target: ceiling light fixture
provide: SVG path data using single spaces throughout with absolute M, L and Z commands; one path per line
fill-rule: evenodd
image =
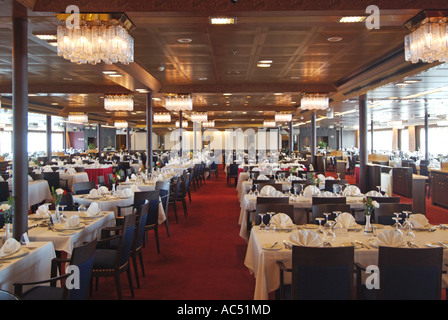
M 199 123 L 207 121 L 208 119 L 207 113 L 195 113 L 191 114 L 191 121 L 194 122 Z
M 188 127 L 188 121 L 184 120 L 182 122 L 182 128 L 184 128 Z M 178 121 L 177 120 L 175 124 L 178 129 L 180 126 L 180 122 Z
M 431 10 L 427 11 L 423 11 L 404 25 L 412 32 L 404 37 L 405 54 L 405 60 L 414 63 L 421 61 L 426 63 L 430 63 L 438 61 L 443 62 L 448 62 L 448 25 L 447 21 L 448 11 Z
M 329 108 L 329 97 L 325 95 L 313 94 L 308 94 L 310 95 L 305 95 L 301 100 L 301 108 L 305 110 L 325 110 Z
M 202 123 L 202 127 L 207 128 L 214 128 L 215 126 L 215 121 L 206 121 Z
M 327 38 L 327 41 L 332 42 L 339 42 L 343 40 L 343 38 L 341 37 L 331 37 Z
M 342 16 L 339 20 L 338 22 L 341 23 L 358 23 L 363 22 L 366 18 L 366 16 Z
M 165 100 L 165 108 L 170 111 L 191 111 L 193 106 L 193 101 L 191 95 L 187 94 L 179 94 L 175 95 L 169 95 Z
M 128 126 L 128 122 L 124 120 L 118 120 L 114 122 L 114 127 L 118 129 L 120 129 L 127 128 Z
M 275 114 L 275 121 L 278 122 L 288 122 L 292 121 L 292 114 L 290 113 L 279 113 Z
M 71 113 L 70 115 L 69 113 L 67 120 L 70 122 L 82 123 L 86 123 L 88 122 L 88 118 L 87 114 L 81 113 Z
M 170 113 L 154 113 L 153 118 L 155 123 L 156 122 L 171 122 L 171 117 Z
M 265 120 L 263 123 L 263 127 L 267 128 L 271 128 L 276 127 L 276 122 L 273 120 Z
M 107 64 L 112 64 L 117 63 L 128 64 L 134 62 L 134 39 L 130 36 L 129 31 L 133 26 L 129 19 L 123 14 L 116 15 L 112 14 L 80 14 L 81 25 L 73 27 L 65 24 L 57 27 L 57 33 L 58 55 L 77 64 L 97 64 L 103 62 Z M 66 20 L 71 16 L 68 14 L 57 14 L 58 18 L 62 21 Z
M 133 96 L 131 95 L 105 95 L 104 98 L 104 106 L 105 110 L 112 111 L 133 111 L 134 107 L 134 103 Z
M 210 17 L 209 20 L 210 24 L 215 25 L 225 25 L 236 24 L 237 22 L 237 18 L 235 17 Z

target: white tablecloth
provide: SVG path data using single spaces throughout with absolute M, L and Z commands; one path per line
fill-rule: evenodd
M 34 205 L 38 204 L 44 201 L 51 201 L 51 194 L 49 186 L 47 180 L 36 180 L 32 181 L 28 181 L 28 208 L 29 209 Z M 10 191 L 12 190 L 12 186 L 10 183 L 9 188 L 10 186 Z
M 292 257 L 291 250 L 283 248 L 277 251 L 270 251 L 262 249 L 263 245 L 269 243 L 288 241 L 292 233 L 280 232 L 272 232 L 259 231 L 258 228 L 252 228 L 245 259 L 245 266 L 253 273 L 256 280 L 254 296 L 254 300 L 267 300 L 269 293 L 274 291 L 279 288 L 280 283 L 279 279 L 280 271 L 276 261 L 283 261 L 287 267 L 291 267 L 292 263 Z M 369 245 L 369 238 L 364 235 L 363 231 L 359 232 L 348 232 L 348 236 L 338 236 L 333 246 L 338 246 L 345 242 L 350 242 L 358 240 L 368 245 L 369 249 L 355 249 L 355 262 L 359 263 L 365 266 L 378 264 L 378 249 Z M 427 242 L 448 241 L 448 230 L 443 230 L 439 229 L 435 232 L 419 231 L 415 231 L 416 237 L 414 243 L 420 247 L 425 248 Z M 447 269 L 445 265 L 448 261 L 448 251 L 444 250 L 443 270 Z M 446 288 L 448 284 L 448 275 L 444 274 L 443 279 L 442 287 Z M 290 282 L 290 276 L 286 275 L 286 282 Z M 378 232 L 383 231 L 380 228 Z M 391 228 L 387 226 L 384 228 Z
M 101 229 L 108 227 L 115 226 L 115 216 L 112 211 L 104 212 L 106 211 L 102 212 L 101 211 L 102 217 L 97 219 L 81 219 L 81 223 L 85 223 L 85 228 L 78 230 L 72 234 L 69 233 L 65 234 L 61 232 L 52 231 L 47 227 L 35 227 L 29 229 L 28 234 L 30 241 L 50 241 L 53 243 L 55 250 L 62 251 L 70 254 L 74 248 L 86 242 L 90 242 L 97 236 L 100 238 Z M 29 220 L 28 225 L 30 227 L 40 222 L 39 220 Z M 63 212 L 68 217 L 74 214 L 78 214 L 78 212 L 72 211 Z
M 50 278 L 51 274 L 51 260 L 56 257 L 54 247 L 52 242 L 30 242 L 29 246 L 23 246 L 28 249 L 28 254 L 25 255 L 16 259 L 4 260 L 10 263 L 4 263 L 4 261 L 0 260 L 0 289 L 13 293 L 14 291 L 14 283 L 32 282 Z M 24 291 L 28 290 L 30 288 L 25 286 Z
M 73 184 L 76 183 L 84 182 L 88 182 L 89 180 L 88 174 L 85 172 L 81 172 L 74 174 L 64 173 L 60 173 L 60 180 L 67 180 L 67 186 L 73 193 Z M 62 183 L 61 182 L 62 186 L 66 186 Z
M 118 211 L 117 206 L 128 206 L 134 204 L 134 197 L 132 196 L 128 198 L 108 199 L 91 199 L 86 196 L 88 195 L 74 195 L 73 199 L 75 203 L 86 206 L 86 209 L 93 202 L 97 202 L 101 211 L 113 211 L 117 217 Z M 162 204 L 159 200 L 159 205 L 158 220 L 159 224 L 165 222 L 166 218 L 165 212 Z M 132 207 L 128 207 L 130 208 L 125 208 L 121 210 L 122 215 L 126 215 L 132 212 Z

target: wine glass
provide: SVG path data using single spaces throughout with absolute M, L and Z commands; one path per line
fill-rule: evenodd
M 403 211 L 403 214 L 405 214 L 405 220 L 402 226 L 404 229 L 408 229 L 410 226 L 411 225 L 412 225 L 408 218 L 409 218 L 409 214 L 413 213 L 410 211 Z
M 259 213 L 259 214 L 261 221 L 259 226 L 259 230 L 265 229 L 266 227 L 265 223 L 264 222 L 264 215 L 265 217 L 266 213 Z
M 392 219 L 397 222 L 394 225 L 395 229 L 401 229 L 403 227 L 401 223 L 399 222 L 401 219 L 401 214 L 400 212 L 396 212 L 394 213 L 395 217 L 393 218 Z
M 376 186 L 378 192 L 381 193 L 381 186 Z
M 341 180 L 340 177 L 340 173 L 337 173 L 337 180 Z
M 81 213 L 85 213 L 83 212 L 87 211 L 87 209 L 82 203 L 78 208 L 78 211 Z
M 322 221 L 326 219 L 325 218 L 319 217 L 317 217 L 316 220 L 318 221 L 319 225 L 319 232 L 324 233 L 323 227 L 322 225 Z
M 258 186 L 258 184 L 255 184 L 254 187 L 254 195 L 257 196 L 259 195 Z
M 330 244 L 335 242 L 336 238 L 336 235 L 334 231 L 333 232 L 333 227 L 335 223 L 335 221 L 329 221 L 329 228 L 326 234 L 325 234 L 323 239 L 325 244 L 325 242 Z
M 269 220 L 266 226 L 266 230 L 268 230 L 273 229 L 271 230 L 275 231 L 275 225 L 271 224 L 272 215 L 273 216 L 277 213 L 273 212 L 268 212 L 266 213 L 267 215 Z
M 416 236 L 412 229 L 413 226 L 411 222 L 407 221 L 406 232 L 405 236 L 407 244 L 410 245 L 412 245 L 414 240 Z

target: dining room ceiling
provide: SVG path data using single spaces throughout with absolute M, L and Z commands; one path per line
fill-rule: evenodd
M 380 29 L 368 29 L 365 23 L 339 23 L 341 16 L 367 15 L 364 11 L 368 4 L 363 1 L 318 2 L 288 1 L 277 2 L 250 0 L 241 1 L 176 1 L 77 1 L 21 0 L 28 10 L 29 22 L 28 53 L 29 110 L 66 117 L 69 112 L 87 112 L 91 122 L 112 124 L 115 120 L 126 119 L 133 127 L 145 125 L 147 96 L 136 89 L 152 90 L 154 112 L 165 112 L 164 99 L 169 93 L 192 93 L 194 101 L 193 112 L 208 112 L 208 120 L 214 120 L 217 129 L 262 127 L 263 120 L 272 120 L 276 112 L 289 112 L 294 114 L 294 123 L 307 125 L 311 114 L 300 109 L 300 97 L 306 93 L 326 93 L 330 95 L 334 118 L 321 119 L 321 124 L 334 124 L 349 127 L 357 125 L 357 97 L 367 93 L 371 114 L 374 119 L 388 113 L 391 119 L 400 118 L 408 122 L 410 115 L 421 117 L 422 107 L 421 98 L 411 103 L 399 103 L 404 97 L 447 86 L 446 67 L 420 63 L 414 64 L 404 61 L 403 38 L 409 32 L 403 25 L 422 10 L 447 7 L 440 1 L 435 1 L 429 9 L 423 1 L 400 1 L 378 2 L 380 10 Z M 37 35 L 55 35 L 57 26 L 62 23 L 55 15 L 64 11 L 68 4 L 76 4 L 82 12 L 124 12 L 135 27 L 131 32 L 135 45 L 135 62 L 129 65 L 116 64 L 80 65 L 72 63 L 57 55 L 57 47 L 44 40 L 38 39 Z M 0 4 L 0 87 L 2 106 L 11 107 L 12 51 L 11 0 L 2 0 Z M 134 93 L 135 107 L 134 112 L 122 113 L 107 112 L 102 104 L 106 93 Z M 208 18 L 220 15 L 236 17 L 237 23 L 233 25 L 211 25 Z M 159 133 L 174 125 L 176 114 L 170 124 L 154 124 L 154 130 Z M 419 78 L 420 82 L 398 87 L 396 83 L 412 77 Z M 273 60 L 269 68 L 261 68 L 256 65 L 260 60 Z M 119 72 L 123 77 L 113 78 L 104 74 L 105 70 Z M 438 99 L 444 96 L 444 89 L 436 93 Z M 327 116 L 325 111 L 318 113 L 318 118 Z M 387 105 L 383 100 L 394 100 Z M 424 96 L 430 99 L 435 93 Z

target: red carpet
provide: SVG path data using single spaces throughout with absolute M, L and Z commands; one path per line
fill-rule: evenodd
M 227 187 L 224 171 L 220 170 L 220 178 L 209 180 L 196 191 L 191 191 L 192 203 L 187 203 L 189 217 L 184 218 L 182 204 L 178 202 L 178 213 L 179 223 L 176 224 L 172 207 L 168 212 L 169 217 L 170 237 L 167 237 L 166 229 L 164 225 L 159 226 L 160 255 L 156 250 L 153 232 L 149 232 L 149 238 L 144 250 L 145 270 L 146 274 L 144 278 L 140 275 L 141 288 L 137 290 L 133 271 L 135 300 L 252 300 L 254 290 L 254 278 L 244 265 L 244 260 L 247 244 L 239 235 L 238 219 L 240 210 L 235 187 Z M 93 289 L 92 300 L 111 300 L 117 298 L 113 278 L 102 278 L 99 282 L 98 292 Z M 132 299 L 125 273 L 121 276 L 123 292 L 123 299 Z

